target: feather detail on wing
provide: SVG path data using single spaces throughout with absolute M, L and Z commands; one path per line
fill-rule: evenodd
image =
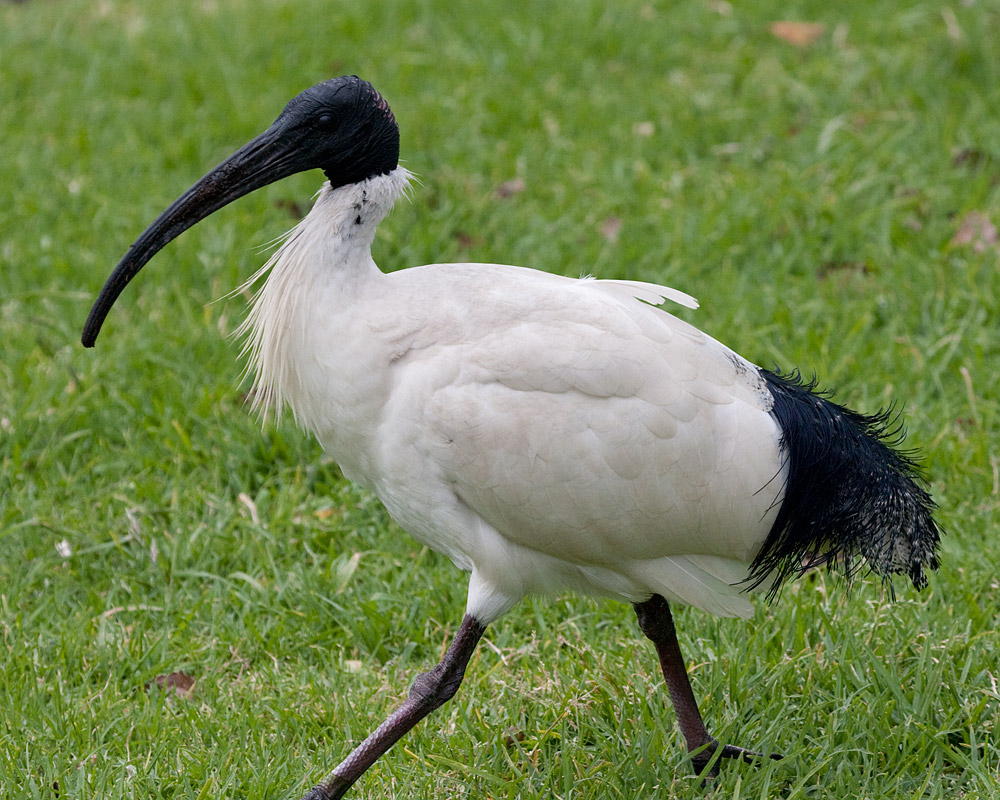
M 654 306 L 660 306 L 668 300 L 690 309 L 697 309 L 700 305 L 695 298 L 681 291 L 668 287 L 645 282 L 626 280 L 613 280 L 603 279 L 594 281 L 595 288 L 607 290 L 609 294 L 634 298 Z
M 519 274 L 518 295 L 503 292 L 504 268 L 477 266 L 494 294 L 471 298 L 476 289 L 469 284 L 460 298 L 446 297 L 455 338 L 444 346 L 436 330 L 434 348 L 410 349 L 394 395 L 413 410 L 412 442 L 422 452 L 418 462 L 435 464 L 455 495 L 510 547 L 556 559 L 583 576 L 592 571 L 591 592 L 613 585 L 607 574 L 620 574 L 636 600 L 655 592 L 722 614 L 747 615 L 751 606 L 738 585 L 771 526 L 781 488 L 777 425 L 769 413 L 771 399 L 756 368 L 694 327 L 650 305 L 668 298 L 690 307 L 694 299 L 663 287 L 624 281 L 575 281 L 542 274 L 530 284 Z M 457 286 L 470 265 L 460 266 L 450 285 Z M 395 421 L 407 414 L 400 405 L 391 412 Z M 431 333 L 414 331 L 412 343 Z

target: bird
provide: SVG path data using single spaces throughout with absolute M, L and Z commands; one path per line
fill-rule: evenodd
M 577 592 L 632 603 L 641 633 L 653 643 L 694 772 L 711 782 L 724 758 L 753 762 L 781 756 L 719 742 L 707 729 L 690 683 L 670 607 L 682 603 L 718 616 L 750 618 L 754 591 L 774 600 L 784 582 L 822 564 L 846 574 L 906 575 L 919 590 L 937 564 L 941 530 L 914 452 L 903 449 L 899 416 L 889 409 L 866 415 L 843 406 L 798 372 L 763 369 L 663 308 L 667 302 L 694 309 L 697 301 L 679 290 L 638 281 L 572 278 L 518 266 L 467 263 L 426 265 L 382 273 L 370 255 L 377 228 L 414 178 L 399 162 L 400 129 L 383 95 L 356 75 L 322 81 L 294 97 L 267 129 L 197 181 L 140 234 L 108 277 L 86 320 L 81 342 L 92 348 L 114 302 L 145 264 L 178 235 L 232 201 L 294 173 L 320 169 L 326 177 L 311 208 L 247 285 L 258 287 L 241 330 L 255 409 L 265 416 L 289 410 L 297 424 L 316 437 L 347 478 L 374 494 L 408 533 L 470 574 L 465 613 L 439 664 L 415 678 L 402 704 L 305 796 L 304 800 L 339 799 L 395 742 L 456 693 L 483 633 L 526 596 Z

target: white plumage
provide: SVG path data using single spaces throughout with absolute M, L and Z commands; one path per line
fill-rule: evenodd
M 376 228 L 408 185 L 409 173 L 398 166 L 399 130 L 385 100 L 368 84 L 353 77 L 326 81 L 294 98 L 271 127 L 195 184 L 142 233 L 107 280 L 84 328 L 83 343 L 92 346 L 108 311 L 125 286 L 165 244 L 209 214 L 250 191 L 298 171 L 321 167 L 328 178 L 313 208 L 249 284 L 266 276 L 242 330 L 254 383 L 254 403 L 265 415 L 289 407 L 296 421 L 316 436 L 347 477 L 374 492 L 402 527 L 471 573 L 466 615 L 442 662 L 416 679 L 405 702 L 314 789 L 305 800 L 337 799 L 415 723 L 454 694 L 485 628 L 527 594 L 575 590 L 633 602 L 641 631 L 655 644 L 679 724 L 697 771 L 712 776 L 720 758 L 758 759 L 760 754 L 715 741 L 706 730 L 689 684 L 667 601 L 678 601 L 721 615 L 749 617 L 751 587 L 775 590 L 783 579 L 817 563 L 840 562 L 850 574 L 859 561 L 884 575 L 905 572 L 921 587 L 925 568 L 935 568 L 938 536 L 929 496 L 915 483 L 913 461 L 892 449 L 895 437 L 885 415 L 865 416 L 834 404 L 794 377 L 762 370 L 694 327 L 653 306 L 670 301 L 695 308 L 690 295 L 648 283 L 567 278 L 518 267 L 482 264 L 438 264 L 382 274 L 370 256 Z
M 638 602 L 655 593 L 722 615 L 750 616 L 752 609 L 742 583 L 778 512 L 784 477 L 772 400 L 756 368 L 706 334 L 644 301 L 692 300 L 668 287 L 622 281 L 576 280 L 518 267 L 480 264 L 432 265 L 383 274 L 371 259 L 375 228 L 406 187 L 408 173 L 401 169 L 333 190 L 326 184 L 313 208 L 269 262 L 270 272 L 243 327 L 254 366 L 256 403 L 274 412 L 287 402 L 296 420 L 315 435 L 349 478 L 375 492 L 405 530 L 473 574 L 467 612 L 488 624 L 528 593 L 551 593 L 571 589 Z

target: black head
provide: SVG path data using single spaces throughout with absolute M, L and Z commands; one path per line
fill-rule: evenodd
M 82 338 L 84 346 L 92 346 L 112 305 L 131 279 L 164 246 L 188 228 L 229 203 L 253 191 L 295 173 L 321 168 L 335 189 L 393 171 L 398 164 L 399 134 L 395 119 L 385 100 L 370 84 L 353 75 L 321 82 L 294 97 L 268 129 L 203 177 L 168 208 L 134 242 L 106 282 L 86 321 Z
M 393 115 L 387 103 L 372 85 L 355 76 L 347 76 L 322 82 L 302 92 L 290 101 L 272 126 L 273 134 L 292 146 L 290 155 L 295 159 L 296 172 L 314 168 L 322 169 L 334 188 L 391 172 L 398 165 L 399 145 L 399 131 Z

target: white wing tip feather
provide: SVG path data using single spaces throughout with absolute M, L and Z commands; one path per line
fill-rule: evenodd
M 625 280 L 594 280 L 595 285 L 616 290 L 623 290 L 636 299 L 654 306 L 660 306 L 668 300 L 689 309 L 697 309 L 700 305 L 695 298 L 679 290 L 664 286 L 645 282 Z

